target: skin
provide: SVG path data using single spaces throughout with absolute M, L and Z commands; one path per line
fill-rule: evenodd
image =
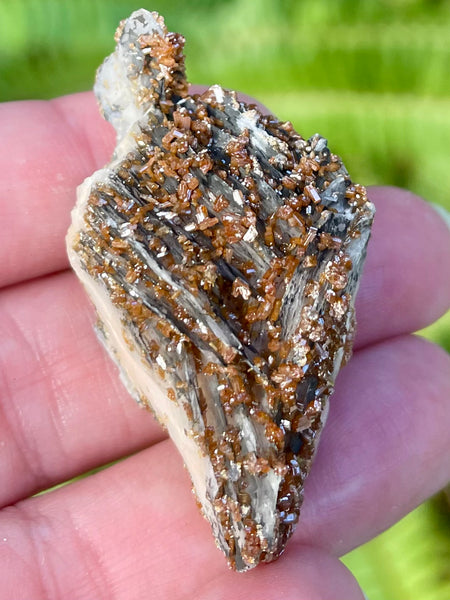
M 361 589 L 337 557 L 384 531 L 450 480 L 450 404 L 449 358 L 443 350 L 410 333 L 435 321 L 450 305 L 450 234 L 435 210 L 413 194 L 396 188 L 371 188 L 368 193 L 378 209 L 357 304 L 358 330 L 354 356 L 339 376 L 315 464 L 307 483 L 301 521 L 282 559 L 244 574 L 228 571 L 222 554 L 215 549 L 209 526 L 199 515 L 181 459 L 159 426 L 129 398 L 93 331 L 94 311 L 76 278 L 69 270 L 64 244 L 77 184 L 108 161 L 114 145 L 113 131 L 100 117 L 91 92 L 49 101 L 7 103 L 0 107 L 0 169 L 2 176 L 0 215 L 3 242 L 0 247 L 0 413 L 0 600 L 37 600 L 232 599 L 362 600 Z M 107 469 L 45 495 L 32 497 L 34 493 L 121 457 L 129 457 Z

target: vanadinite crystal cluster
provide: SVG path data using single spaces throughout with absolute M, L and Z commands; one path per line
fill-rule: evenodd
M 160 15 L 140 9 L 119 25 L 116 35 L 117 48 L 99 69 L 95 89 L 103 114 L 117 129 L 118 143 L 111 163 L 81 184 L 67 241 L 70 260 L 98 312 L 98 331 L 131 393 L 144 406 L 150 408 L 175 442 L 189 471 L 196 496 L 219 544 L 233 569 L 242 571 L 279 556 L 298 522 L 304 481 L 309 471 L 337 373 L 350 354 L 354 327 L 354 300 L 374 212 L 363 187 L 352 183 L 339 157 L 329 151 L 327 140 L 317 134 L 305 141 L 290 124 L 261 114 L 255 106 L 239 101 L 235 93 L 215 85 L 201 95 L 189 95 L 185 74 L 182 35 L 168 32 Z

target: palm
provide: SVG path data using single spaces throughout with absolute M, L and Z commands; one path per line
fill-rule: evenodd
M 306 491 L 301 523 L 282 560 L 240 576 L 227 570 L 222 555 L 215 549 L 208 526 L 198 513 L 181 459 L 154 420 L 130 400 L 92 330 L 93 310 L 67 264 L 63 240 L 77 183 L 108 159 L 113 142 L 111 130 L 98 116 L 92 94 L 81 94 L 49 103 L 19 103 L 4 105 L 0 111 L 2 192 L 0 198 L 0 221 L 2 225 L 0 315 L 1 338 L 0 505 L 0 599 L 138 599 L 250 597 L 277 598 L 362 598 L 356 584 L 335 557 L 376 535 L 446 483 L 449 477 L 450 451 L 446 437 L 450 428 L 448 357 L 438 348 L 408 334 L 436 319 L 449 304 L 450 246 L 448 232 L 432 209 L 405 191 L 384 188 L 370 190 L 378 211 L 357 307 L 359 325 L 355 356 L 339 377 L 322 443 Z M 30 499 L 32 494 L 92 468 L 134 454 L 113 467 L 48 494 Z

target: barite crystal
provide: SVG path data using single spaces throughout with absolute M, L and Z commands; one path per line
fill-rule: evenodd
M 196 496 L 219 544 L 232 567 L 240 572 L 278 557 L 297 524 L 305 481 L 327 413 L 328 402 L 337 373 L 351 352 L 354 324 L 354 301 L 374 213 L 363 186 L 353 184 L 339 157 L 331 153 L 325 139 L 318 135 L 303 139 L 288 122 L 282 122 L 237 99 L 236 93 L 214 86 L 201 95 L 189 95 L 184 69 L 183 36 L 168 32 L 161 16 L 141 9 L 120 24 L 116 34 L 117 48 L 99 69 L 94 89 L 104 115 L 117 130 L 117 146 L 111 162 L 81 184 L 67 240 L 70 262 L 91 297 L 98 314 L 98 332 L 133 396 L 144 406 L 150 408 L 175 442 L 189 471 Z

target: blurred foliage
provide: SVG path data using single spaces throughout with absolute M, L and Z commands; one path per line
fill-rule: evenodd
M 0 100 L 44 98 L 91 88 L 96 67 L 113 48 L 113 33 L 119 21 L 141 6 L 163 13 L 169 29 L 183 33 L 187 39 L 187 68 L 190 81 L 209 85 L 215 83 L 256 96 L 281 118 L 291 120 L 304 137 L 319 131 L 332 141 L 332 149 L 342 155 L 354 179 L 369 184 L 401 185 L 450 210 L 450 171 L 448 167 L 450 139 L 450 0 L 189 0 L 138 0 L 0 0 Z M 450 597 L 449 512 L 435 501 L 419 508 L 390 531 L 344 558 L 372 600 L 446 600 Z M 450 314 L 424 333 L 450 351 Z

